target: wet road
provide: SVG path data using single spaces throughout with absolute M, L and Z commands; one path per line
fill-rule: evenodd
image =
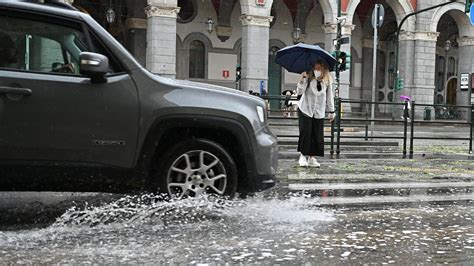
M 431 200 L 399 203 L 395 202 L 359 205 L 341 204 L 321 204 L 322 198 L 296 192 L 289 192 L 285 189 L 277 189 L 264 195 L 244 199 L 226 200 L 211 198 L 177 201 L 160 201 L 148 195 L 123 198 L 110 202 L 87 207 L 82 206 L 65 211 L 54 223 L 42 228 L 30 226 L 26 229 L 3 228 L 0 232 L 0 264 L 9 263 L 173 263 L 200 264 L 242 263 L 264 264 L 301 264 L 305 263 L 328 264 L 352 263 L 377 264 L 458 263 L 472 266 L 474 262 L 474 229 L 473 224 L 474 212 L 472 200 L 435 202 Z

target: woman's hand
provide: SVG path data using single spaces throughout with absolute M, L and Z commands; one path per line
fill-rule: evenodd
M 335 113 L 330 113 L 328 117 L 329 121 L 332 123 L 335 119 Z
M 304 71 L 301 75 L 300 81 L 302 82 L 303 80 L 307 78 L 307 73 L 305 72 Z

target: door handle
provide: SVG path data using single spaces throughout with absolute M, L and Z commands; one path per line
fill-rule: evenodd
M 32 95 L 32 91 L 31 89 L 23 88 L 18 88 L 10 87 L 0 86 L 0 94 L 12 94 L 25 95 L 27 96 Z

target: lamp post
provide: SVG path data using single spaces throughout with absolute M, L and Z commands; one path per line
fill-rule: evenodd
M 335 94 L 334 92 L 336 119 L 340 126 L 340 116 L 341 111 L 339 107 L 341 106 L 339 102 L 340 101 L 339 97 L 340 79 L 340 67 L 339 62 L 341 43 L 340 41 L 342 36 L 342 24 L 341 26 L 342 21 L 337 20 L 337 32 L 335 46 L 335 56 L 336 60 L 335 69 L 335 80 L 336 78 L 335 87 Z M 334 146 L 335 126 L 336 122 L 334 120 L 331 124 L 331 159 L 334 155 Z M 339 159 L 340 147 L 340 127 L 337 133 L 336 158 Z M 342 14 L 341 0 L 337 0 L 337 17 L 340 18 Z
M 302 31 L 301 28 L 297 27 L 295 28 L 294 29 L 292 33 L 293 41 L 295 43 L 296 43 L 300 42 L 301 38 Z
M 450 50 L 452 46 L 452 42 L 448 39 L 449 40 L 446 40 L 445 45 L 445 49 L 448 53 L 449 51 Z
M 335 46 L 336 50 L 335 52 L 336 56 L 335 73 L 336 83 L 335 94 L 335 98 L 338 99 L 339 98 L 340 80 L 340 74 L 339 57 L 340 53 L 341 45 L 339 41 L 340 40 L 342 36 L 342 21 L 337 20 L 337 34 L 336 38 L 338 41 L 337 41 Z M 341 0 L 337 0 L 337 16 L 339 19 L 342 15 L 342 11 Z

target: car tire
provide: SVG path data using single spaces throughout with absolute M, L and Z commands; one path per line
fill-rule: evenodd
M 238 174 L 236 165 L 232 157 L 222 146 L 215 142 L 203 139 L 190 139 L 181 142 L 167 150 L 160 158 L 154 180 L 157 185 L 159 191 L 175 198 L 193 197 L 205 194 L 215 194 L 228 197 L 234 197 L 237 186 L 237 178 Z

